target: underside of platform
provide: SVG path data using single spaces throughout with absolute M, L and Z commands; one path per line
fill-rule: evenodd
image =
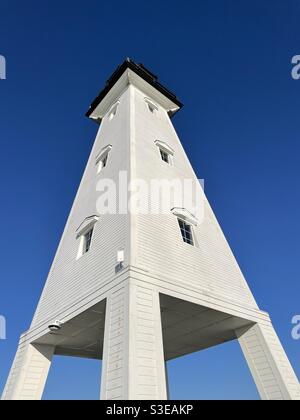
M 250 321 L 179 299 L 161 293 L 160 297 L 164 352 L 166 361 L 229 341 L 236 339 L 236 330 L 253 325 Z M 105 318 L 105 300 L 104 300 L 65 323 L 60 331 L 48 334 L 37 340 L 37 344 L 55 345 L 55 355 L 102 359 L 103 349 Z

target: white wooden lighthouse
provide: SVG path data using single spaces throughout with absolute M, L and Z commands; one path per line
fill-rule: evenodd
M 268 314 L 259 309 L 195 175 L 170 119 L 181 107 L 179 99 L 157 81 L 157 77 L 142 66 L 127 59 L 113 74 L 91 106 L 87 115 L 101 125 L 36 312 L 29 330 L 21 336 L 19 345 L 2 398 L 6 400 L 41 399 L 53 355 L 102 359 L 101 399 L 167 399 L 166 361 L 235 339 L 239 341 L 262 399 L 273 400 L 287 400 L 300 399 L 299 383 L 272 325 Z M 148 212 L 126 211 L 119 194 L 114 203 L 116 212 L 99 212 L 102 181 L 109 180 L 112 189 L 125 192 L 124 173 L 128 183 L 141 180 L 148 184 L 153 180 L 193 180 L 198 186 L 197 196 L 202 198 L 203 212 L 200 216 L 173 197 L 166 212 L 155 211 L 160 203 L 157 196 Z

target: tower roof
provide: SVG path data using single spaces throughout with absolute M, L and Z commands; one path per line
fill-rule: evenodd
M 117 68 L 106 82 L 105 86 L 91 104 L 88 111 L 87 110 L 86 116 L 89 117 L 97 107 L 103 99 L 116 83 L 124 73 L 126 69 L 130 69 L 139 76 L 165 96 L 174 103 L 180 108 L 183 106 L 175 94 L 174 94 L 160 83 L 159 84 L 158 77 L 145 67 L 141 64 L 137 64 L 129 58 L 125 58 L 127 59 L 120 65 Z

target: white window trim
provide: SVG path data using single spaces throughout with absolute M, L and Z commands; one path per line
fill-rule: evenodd
M 77 229 L 76 232 L 76 239 L 79 239 L 79 246 L 77 256 L 77 260 L 81 258 L 84 254 L 85 256 L 84 250 L 85 236 L 92 228 L 93 230 L 95 225 L 98 220 L 99 220 L 99 216 L 94 215 L 86 218 L 80 225 Z
M 102 148 L 98 154 L 97 153 L 96 160 L 96 164 L 98 164 L 105 156 L 106 155 L 111 151 L 112 147 L 112 144 L 111 146 L 110 144 Z
M 157 146 L 158 147 L 167 153 L 172 156 L 174 155 L 174 150 L 165 142 L 160 140 L 156 140 L 155 143 Z
M 180 230 L 181 236 L 183 243 L 189 245 L 189 246 L 198 247 L 198 243 L 197 242 L 195 233 L 194 229 L 194 225 L 190 223 L 191 222 L 187 220 L 180 216 L 178 216 L 176 217 Z M 185 241 L 182 234 L 180 225 L 179 225 L 178 221 L 180 221 L 184 223 L 190 227 L 190 233 L 192 241 L 192 243 Z
M 96 157 L 96 165 L 98 165 L 98 168 L 97 173 L 100 173 L 103 168 L 102 162 L 105 157 L 107 157 L 110 152 L 112 148 L 112 145 L 108 145 L 106 146 L 100 150 Z
M 162 151 L 168 155 L 168 162 L 165 162 L 172 166 L 174 162 L 174 150 L 166 143 L 160 140 L 156 140 L 154 143 L 158 148 L 159 154 L 161 150 Z M 160 154 L 160 159 L 162 159 L 161 156 Z
M 150 110 L 149 106 L 150 107 L 152 107 L 154 111 L 158 111 L 159 108 L 158 107 L 152 100 L 146 97 L 144 99 L 149 109 Z
M 193 245 L 187 243 L 188 244 L 187 245 L 192 246 L 199 249 L 199 245 L 195 228 L 197 226 L 199 222 L 197 218 L 188 210 L 184 208 L 175 207 L 171 209 L 171 211 L 176 218 L 176 223 L 178 224 L 179 219 L 188 224 L 191 226 L 191 233 L 193 241 Z M 184 244 L 185 243 L 186 245 L 186 242 L 182 239 Z M 181 238 L 182 234 L 181 232 Z
M 112 105 L 108 112 L 108 118 L 110 122 L 115 116 L 116 116 L 117 112 L 120 102 L 121 101 L 118 101 Z
M 187 209 L 183 208 L 175 207 L 171 209 L 171 211 L 176 217 L 181 219 L 189 224 L 194 225 L 192 226 L 197 226 L 198 224 L 199 223 L 197 218 L 190 212 Z

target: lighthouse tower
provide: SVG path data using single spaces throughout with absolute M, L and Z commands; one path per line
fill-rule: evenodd
M 232 340 L 238 340 L 262 399 L 273 400 L 287 400 L 300 399 L 299 383 L 266 312 L 260 310 L 235 259 L 191 166 L 170 119 L 182 106 L 176 96 L 158 82 L 158 78 L 144 67 L 127 59 L 113 74 L 92 104 L 86 116 L 99 124 L 99 130 L 44 289 L 29 330 L 22 335 L 2 398 L 6 400 L 41 399 L 53 355 L 102 359 L 101 398 L 110 400 L 125 399 L 167 399 L 166 361 Z M 190 180 L 196 187 L 192 199 L 182 203 L 176 194 L 170 194 L 169 207 L 160 212 L 160 202 L 169 194 L 148 194 L 151 202 L 147 209 L 135 211 L 139 204 L 128 185 L 138 184 L 140 189 L 153 184 L 153 180 L 176 181 L 178 190 L 181 181 Z M 199 200 L 203 211 L 194 211 Z

